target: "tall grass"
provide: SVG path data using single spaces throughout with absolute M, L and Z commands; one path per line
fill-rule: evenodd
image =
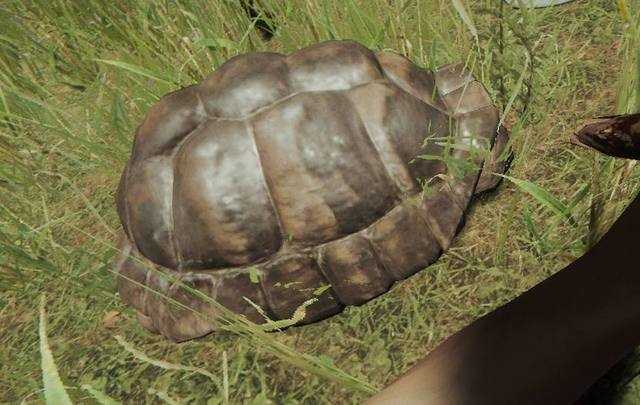
M 616 85 L 617 101 L 615 111 L 605 112 L 599 115 L 605 115 L 633 113 L 640 111 L 640 6 L 637 1 L 629 0 L 617 0 L 617 7 L 622 28 L 621 38 L 618 43 L 621 62 L 617 77 Z M 621 191 L 625 187 L 624 180 L 632 174 L 637 162 L 631 160 L 618 165 L 612 160 L 601 156 L 596 152 L 592 152 L 593 158 L 594 175 L 591 187 L 591 201 L 589 217 L 589 231 L 585 238 L 587 246 L 593 246 L 600 238 L 617 217 L 623 208 L 618 201 Z M 603 181 L 608 183 L 603 191 Z
M 623 55 L 622 72 L 619 80 L 618 113 L 634 113 L 640 111 L 640 15 L 637 11 L 637 6 L 634 2 L 625 0 L 618 0 L 618 8 L 621 20 L 625 26 L 623 37 L 621 50 Z
M 448 335 L 552 273 L 586 250 L 590 226 L 585 186 L 593 196 L 595 182 L 609 203 L 606 212 L 618 213 L 637 188 L 639 178 L 621 162 L 572 149 L 564 142 L 579 120 L 616 108 L 615 82 L 620 62 L 631 47 L 616 5 L 607 0 L 580 2 L 555 10 L 505 9 L 498 0 L 480 0 L 457 7 L 448 0 L 260 0 L 278 27 L 273 40 L 265 44 L 235 1 L 184 0 L 176 1 L 7 1 L 0 5 L 0 325 L 0 365 L 0 401 L 32 400 L 40 395 L 42 383 L 37 352 L 37 296 L 48 293 L 49 344 L 65 384 L 91 389 L 68 391 L 75 402 L 89 401 L 100 396 L 134 402 L 159 400 L 202 403 L 258 403 L 271 399 L 286 403 L 356 402 L 394 377 Z M 199 81 L 230 57 L 240 53 L 258 50 L 289 52 L 315 42 L 335 38 L 353 38 L 374 49 L 394 49 L 428 68 L 459 60 L 466 62 L 505 112 L 517 157 L 510 175 L 534 183 L 573 210 L 576 222 L 562 221 L 530 195 L 507 183 L 494 195 L 482 199 L 472 209 L 464 232 L 439 262 L 370 303 L 320 323 L 268 334 L 250 325 L 177 346 L 141 330 L 132 313 L 119 302 L 111 272 L 119 223 L 113 200 L 117 180 L 131 150 L 132 134 L 149 107 L 165 93 Z M 162 369 L 133 355 L 112 336 L 117 335 L 149 359 L 181 366 L 176 369 Z M 103 316 L 112 310 L 120 314 L 115 326 L 102 323 Z M 212 384 L 207 374 L 184 372 L 197 369 L 222 377 L 224 384 Z M 623 39 L 618 53 L 610 45 Z M 631 11 L 639 6 L 626 0 Z

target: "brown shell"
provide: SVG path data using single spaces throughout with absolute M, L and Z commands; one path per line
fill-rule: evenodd
M 451 243 L 473 194 L 496 185 L 497 179 L 489 171 L 505 169 L 495 160 L 507 141 L 506 131 L 498 131 L 498 114 L 484 88 L 460 65 L 448 65 L 433 73 L 421 69 L 405 58 L 392 52 L 375 53 L 353 41 L 330 41 L 307 47 L 287 56 L 275 53 L 252 53 L 232 58 L 199 84 L 168 94 L 151 108 L 136 134 L 132 156 L 123 173 L 117 196 L 118 210 L 126 234 L 118 266 L 120 296 L 138 310 L 142 324 L 178 342 L 214 331 L 215 323 L 183 308 L 177 308 L 154 290 L 200 312 L 216 316 L 212 306 L 164 279 L 163 274 L 177 275 L 182 282 L 257 323 L 265 319 L 243 296 L 262 308 L 271 319 L 289 319 L 297 307 L 311 298 L 319 298 L 306 309 L 305 323 L 323 319 L 342 310 L 345 305 L 359 305 L 388 290 L 395 281 L 403 279 L 432 263 Z M 456 179 L 441 159 L 414 159 L 419 155 L 443 156 L 443 145 L 435 138 L 454 137 L 454 143 L 470 146 L 493 145 L 498 132 L 498 141 L 480 177 L 484 157 L 455 147 L 451 156 L 469 160 L 475 169 Z M 431 181 L 434 192 L 424 195 L 421 181 Z

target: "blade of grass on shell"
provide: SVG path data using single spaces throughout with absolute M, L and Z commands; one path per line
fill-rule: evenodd
M 45 304 L 46 300 L 44 295 L 42 295 L 40 305 L 40 320 L 39 327 L 40 349 L 42 361 L 41 365 L 45 400 L 47 404 L 56 405 L 71 405 L 72 403 L 65 389 L 61 380 L 54 361 L 52 353 L 49 346 L 46 331 L 46 327 L 47 323 L 46 319 Z
M 267 316 L 262 308 L 246 297 L 242 297 L 251 305 L 263 316 L 266 321 L 263 325 L 258 326 L 265 331 L 269 331 L 280 330 L 298 323 L 304 319 L 306 315 L 306 308 L 317 301 L 317 298 L 312 298 L 304 302 L 299 306 L 295 310 L 290 319 L 272 320 Z

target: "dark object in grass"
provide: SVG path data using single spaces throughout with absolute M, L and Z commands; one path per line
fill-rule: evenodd
M 575 134 L 571 139 L 573 143 L 593 148 L 605 154 L 616 157 L 640 160 L 640 113 L 635 114 L 621 115 L 603 117 L 586 125 Z
M 275 28 L 273 22 L 273 16 L 257 4 L 256 5 L 256 0 L 240 0 L 241 7 L 254 23 L 256 28 L 264 40 L 270 40 L 273 36 L 275 32 Z
M 607 384 L 592 385 L 640 343 L 640 272 L 638 268 L 637 242 L 640 225 L 640 195 L 636 197 L 613 226 L 590 251 L 557 273 L 510 302 L 477 320 L 446 340 L 404 375 L 365 403 L 369 405 L 398 404 L 408 405 L 499 404 L 573 404 L 588 405 L 605 403 L 595 390 Z M 613 156 L 638 156 L 637 129 L 639 114 L 606 118 L 596 124 L 587 125 L 574 140 Z M 614 378 L 625 366 L 621 365 L 609 373 Z M 637 137 L 628 142 L 630 136 Z
M 360 305 L 387 291 L 395 283 L 430 265 L 450 244 L 474 195 L 495 187 L 500 179 L 494 172 L 504 172 L 507 164 L 499 160 L 508 140 L 507 130 L 499 127 L 499 115 L 483 86 L 461 65 L 448 65 L 434 72 L 423 70 L 402 56 L 388 51 L 375 53 L 354 41 L 329 41 L 304 48 L 287 56 L 275 53 L 252 53 L 232 58 L 201 83 L 164 96 L 149 112 L 137 131 L 131 157 L 122 176 L 117 195 L 118 212 L 126 235 L 118 264 L 120 296 L 137 310 L 143 325 L 179 342 L 214 331 L 216 321 L 197 316 L 193 311 L 172 306 L 166 296 L 215 319 L 216 309 L 159 275 L 170 274 L 233 311 L 261 324 L 265 319 L 252 303 L 262 308 L 271 319 L 289 319 L 300 306 L 312 298 L 300 323 L 314 322 L 340 312 L 347 305 Z M 431 179 L 430 192 L 425 194 L 420 179 Z

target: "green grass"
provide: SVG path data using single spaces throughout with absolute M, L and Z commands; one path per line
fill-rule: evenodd
M 368 387 L 381 388 L 448 336 L 557 271 L 586 251 L 607 229 L 640 187 L 640 173 L 633 163 L 609 158 L 568 144 L 569 134 L 587 118 L 638 109 L 637 43 L 640 29 L 632 19 L 640 9 L 639 0 L 627 0 L 628 20 L 612 0 L 580 0 L 557 9 L 514 10 L 496 0 L 468 1 L 465 20 L 450 0 L 261 0 L 275 16 L 278 30 L 272 42 L 264 43 L 234 1 L 119 1 L 7 0 L 0 5 L 0 362 L 0 402 L 43 402 L 38 330 L 39 296 L 47 293 L 48 343 L 64 386 L 74 402 L 93 403 L 104 397 L 131 403 L 146 402 L 235 403 L 355 403 L 367 396 Z M 197 82 L 233 55 L 254 50 L 289 52 L 315 42 L 334 38 L 352 38 L 374 49 L 388 48 L 405 53 L 420 65 L 431 68 L 454 61 L 466 61 L 506 113 L 505 121 L 512 131 L 516 158 L 508 175 L 535 184 L 536 195 L 506 180 L 497 192 L 480 199 L 469 212 L 466 226 L 451 248 L 436 264 L 394 287 L 388 294 L 319 323 L 267 335 L 249 327 L 177 345 L 145 332 L 117 296 L 112 269 L 119 223 L 115 210 L 114 195 L 119 175 L 130 153 L 133 131 L 151 105 L 166 92 Z M 537 197 L 542 195 L 571 216 L 560 215 Z

